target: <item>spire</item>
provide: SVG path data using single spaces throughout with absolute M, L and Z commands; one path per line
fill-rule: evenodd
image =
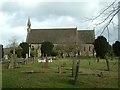
M 30 19 L 28 16 L 28 19 L 27 28 L 28 26 L 27 31 L 30 32 L 31 28 L 31 24 Z
M 29 19 L 28 17 L 28 21 L 27 26 L 30 27 L 31 27 L 30 17 Z

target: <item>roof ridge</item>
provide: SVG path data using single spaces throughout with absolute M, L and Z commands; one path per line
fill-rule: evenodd
M 66 28 L 38 28 L 40 29 L 36 28 L 31 28 L 34 29 L 39 29 L 37 30 L 42 29 L 78 29 L 76 28 L 72 28 L 68 27 L 70 28 L 64 27 Z
M 36 30 L 36 31 L 41 30 L 78 30 L 75 28 L 58 28 L 60 29 L 56 28 L 52 28 L 50 29 L 31 29 L 31 31 Z

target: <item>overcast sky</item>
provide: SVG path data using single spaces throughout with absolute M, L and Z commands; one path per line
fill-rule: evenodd
M 91 30 L 95 27 L 95 23 L 100 22 L 101 19 L 96 20 L 93 22 L 87 20 L 96 16 L 112 2 L 115 0 L 0 0 L 0 44 L 3 44 L 5 48 L 10 42 L 9 41 L 14 37 L 16 37 L 18 42 L 22 42 L 26 40 L 27 30 L 27 23 L 28 17 L 30 17 L 31 23 L 31 28 L 43 28 L 62 27 L 76 27 L 80 30 Z M 118 37 L 117 33 L 117 16 L 116 16 L 113 21 L 115 22 L 109 26 L 110 36 L 109 40 L 111 44 L 112 43 L 117 40 Z M 101 33 L 100 26 L 99 26 L 95 28 L 95 33 L 96 37 Z M 107 29 L 103 34 L 107 39 L 108 37 L 108 33 Z M 115 27 L 112 26 L 114 25 Z

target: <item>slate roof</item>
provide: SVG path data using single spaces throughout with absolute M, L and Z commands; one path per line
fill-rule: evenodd
M 95 39 L 95 34 L 94 30 L 78 30 L 78 43 L 89 44 L 93 43 Z
M 91 31 L 87 30 L 87 31 L 82 30 L 82 31 L 76 29 L 78 28 L 54 28 L 52 29 L 31 29 L 30 33 L 29 31 L 26 39 L 26 41 L 27 43 L 32 44 L 40 44 L 44 41 L 49 41 L 55 44 L 71 43 L 76 43 L 78 39 L 78 42 L 87 43 L 92 43 L 94 40 L 95 35 L 94 37 L 94 32 L 93 30 Z M 77 36 L 78 33 L 78 38 Z

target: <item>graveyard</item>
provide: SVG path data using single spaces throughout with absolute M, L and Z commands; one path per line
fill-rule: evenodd
M 82 0 L 71 1 L 57 0 L 44 0 L 26 0 L 0 0 L 0 14 L 1 20 L 0 24 L 1 28 L 0 39 L 0 89 L 14 89 L 43 88 L 81 88 L 79 89 L 88 88 L 93 88 L 97 89 L 102 88 L 113 88 L 120 89 L 119 67 L 120 61 L 120 0 Z
M 67 57 L 65 58 L 56 58 L 58 59 L 51 61 L 53 62 L 48 62 L 48 68 L 44 68 L 44 66 L 45 62 L 38 62 L 38 59 L 32 60 L 30 60 L 26 63 L 18 63 L 18 65 L 17 67 L 12 69 L 8 69 L 9 63 L 5 62 L 7 63 L 2 64 L 2 88 L 118 88 L 118 58 L 114 57 L 113 59 L 109 59 L 110 71 L 107 71 L 106 68 L 107 68 L 106 63 L 104 59 L 100 59 L 100 60 L 101 61 L 97 62 L 95 57 Z M 75 62 L 79 60 L 79 67 L 77 75 L 76 79 L 75 81 L 75 76 L 72 74 L 75 74 L 76 75 L 76 68 L 75 71 L 72 71 L 73 69 L 73 62 Z M 75 68 L 76 66 L 78 64 L 75 64 Z

